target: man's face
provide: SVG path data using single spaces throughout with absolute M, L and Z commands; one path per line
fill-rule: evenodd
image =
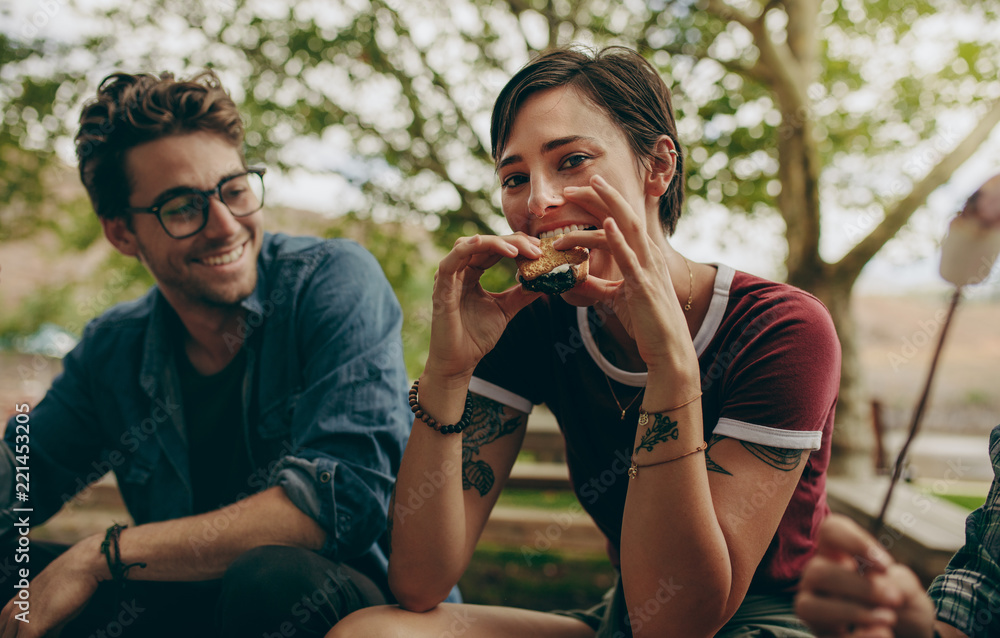
M 263 238 L 262 215 L 258 212 L 242 218 L 234 217 L 224 203 L 214 196 L 210 200 L 207 224 L 199 233 L 183 239 L 176 239 L 168 235 L 154 215 L 132 214 L 132 230 L 127 233 L 134 241 L 134 253 L 151 272 L 164 295 L 179 312 L 184 308 L 233 306 L 250 295 L 256 286 L 257 275 L 256 262 Z M 149 207 L 157 204 L 166 192 L 180 188 L 211 190 L 224 178 L 245 171 L 239 152 L 222 136 L 207 131 L 164 137 L 135 147 L 126 152 L 125 167 L 131 186 L 130 207 Z

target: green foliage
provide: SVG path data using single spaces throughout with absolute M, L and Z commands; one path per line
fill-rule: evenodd
M 14 338 L 33 334 L 43 323 L 53 323 L 64 327 L 74 321 L 74 315 L 71 309 L 74 290 L 74 284 L 63 284 L 63 285 L 43 287 L 31 293 L 24 299 L 15 312 L 5 313 L 0 318 L 0 341 L 9 343 Z
M 776 141 L 788 127 L 770 87 L 747 69 L 760 54 L 745 28 L 726 15 L 707 11 L 704 3 L 677 0 L 620 5 L 603 0 L 572 3 L 452 1 L 436 5 L 402 0 L 261 6 L 243 2 L 178 3 L 165 0 L 140 0 L 91 17 L 105 21 L 104 35 L 78 44 L 75 50 L 47 42 L 23 42 L 0 35 L 0 57 L 12 82 L 0 95 L 8 125 L 0 136 L 0 153 L 23 152 L 31 157 L 2 164 L 0 190 L 31 202 L 41 199 L 36 176 L 51 158 L 51 139 L 73 127 L 65 116 L 102 76 L 118 67 L 190 71 L 207 66 L 217 67 L 237 95 L 248 120 L 247 155 L 272 166 L 338 173 L 362 192 L 366 202 L 350 212 L 360 218 L 428 221 L 436 245 L 447 249 L 458 235 L 504 230 L 494 196 L 496 190 L 485 125 L 492 99 L 505 79 L 535 50 L 557 42 L 624 43 L 646 52 L 672 86 L 687 162 L 687 188 L 692 211 L 717 206 L 748 215 L 774 214 L 779 171 Z M 955 42 L 954 63 L 926 69 L 917 61 L 880 67 L 877 51 L 892 51 L 902 59 L 917 46 L 915 30 L 944 15 L 985 21 L 996 18 L 996 3 L 885 0 L 866 2 L 823 2 L 817 18 L 821 76 L 807 90 L 811 111 L 798 115 L 814 122 L 824 165 L 841 158 L 873 164 L 935 138 L 938 113 L 984 101 L 996 91 L 998 46 L 993 37 Z M 850 209 L 875 201 L 885 204 L 901 194 L 858 180 L 841 180 L 841 170 L 830 176 L 829 202 Z M 96 59 L 94 74 L 83 81 L 52 70 L 47 76 L 29 71 L 42 49 L 52 61 L 84 49 Z M 334 168 L 313 165 L 310 157 L 287 152 L 290 142 L 301 137 L 336 140 L 345 160 Z M 867 94 L 876 106 L 865 111 L 850 106 Z M 751 18 L 764 8 L 761 2 L 739 4 Z M 785 15 L 782 5 L 771 3 L 772 14 Z M 179 33 L 188 44 L 178 58 Z M 168 21 L 175 37 L 161 36 Z M 38 136 L 37 121 L 50 134 Z M 125 44 L 133 57 L 124 63 Z M 19 225 L 6 223 L 4 233 Z
M 103 235 L 100 223 L 89 201 L 84 198 L 77 198 L 67 202 L 61 206 L 58 219 L 51 219 L 45 220 L 45 226 L 55 232 L 65 250 L 74 251 L 82 251 L 90 246 Z

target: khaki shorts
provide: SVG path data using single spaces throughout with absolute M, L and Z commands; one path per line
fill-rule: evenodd
M 717 633 L 715 638 L 811 638 L 815 635 L 794 615 L 793 594 L 748 595 L 731 620 Z M 574 618 L 587 624 L 595 630 L 595 638 L 631 638 L 633 627 L 637 629 L 656 614 L 665 609 L 671 596 L 670 584 L 661 580 L 662 586 L 646 604 L 634 607 L 631 616 L 627 613 L 620 576 L 614 587 L 606 592 L 601 602 L 590 609 L 577 611 L 558 611 L 553 613 Z

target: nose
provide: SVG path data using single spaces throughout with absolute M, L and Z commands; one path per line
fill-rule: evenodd
M 565 201 L 562 192 L 562 188 L 552 180 L 542 176 L 532 176 L 530 182 L 530 192 L 528 200 L 528 213 L 537 218 L 543 217 L 553 209 L 563 205 Z
M 235 235 L 239 232 L 240 226 L 239 220 L 235 217 L 217 195 L 214 195 L 209 198 L 209 206 L 207 214 L 208 219 L 202 233 L 211 237 L 227 238 Z

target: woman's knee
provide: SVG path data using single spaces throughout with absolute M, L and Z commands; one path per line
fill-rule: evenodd
M 407 625 L 407 615 L 415 615 L 396 606 L 383 605 L 361 609 L 350 614 L 338 622 L 330 632 L 326 634 L 326 638 L 414 638 L 413 627 Z

